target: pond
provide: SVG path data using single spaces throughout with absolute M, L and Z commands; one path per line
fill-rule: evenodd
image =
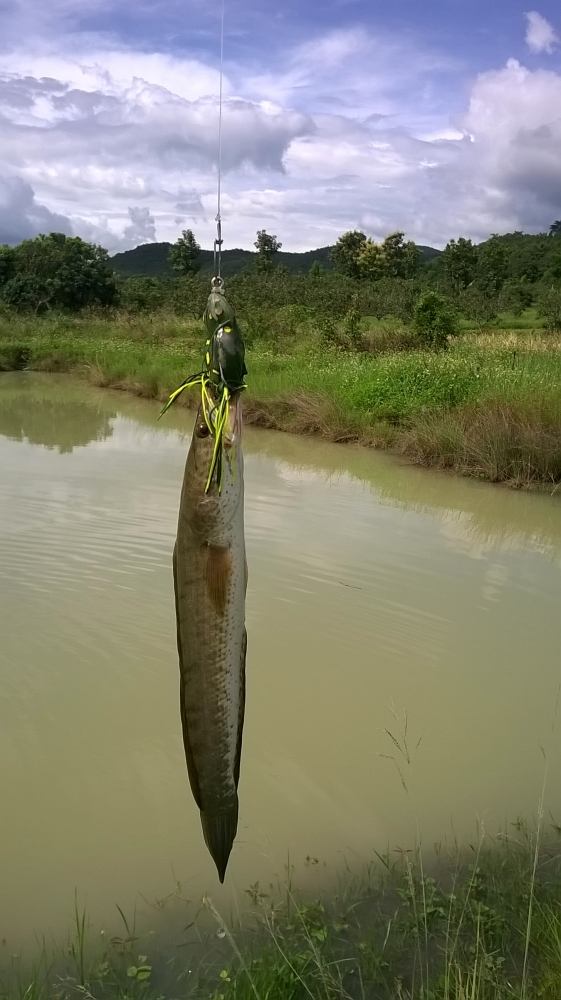
M 164 896 L 179 881 L 191 900 L 209 891 L 217 906 L 230 909 L 252 883 L 283 879 L 286 863 L 295 864 L 300 881 L 328 879 L 348 864 L 358 868 L 378 851 L 438 841 L 473 841 L 480 822 L 492 831 L 520 816 L 535 818 L 547 761 L 546 825 L 561 821 L 559 697 L 561 677 L 561 497 L 521 493 L 410 467 L 382 453 L 262 431 L 245 430 L 248 586 L 248 691 L 240 792 L 240 825 L 225 884 L 221 889 L 201 835 L 199 817 L 188 786 L 180 728 L 171 559 L 183 469 L 193 415 L 179 409 L 157 423 L 158 404 L 99 389 L 67 377 L 21 373 L 0 375 L 0 788 L 1 818 L 0 935 L 13 947 L 34 932 L 58 933 L 69 925 L 76 889 L 94 921 L 104 919 L 111 910 Z

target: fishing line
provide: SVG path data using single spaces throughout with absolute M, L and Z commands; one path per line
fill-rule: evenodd
M 214 276 L 221 281 L 222 233 L 221 201 L 222 185 L 222 135 L 223 113 L 223 88 L 224 66 L 224 40 L 225 18 L 225 0 L 222 0 L 221 11 L 220 38 L 220 72 L 219 95 L 218 138 L 217 192 L 217 214 L 215 220 L 217 224 L 217 234 L 214 246 Z
M 247 372 L 243 358 L 244 346 L 236 324 L 235 314 L 224 297 L 224 283 L 221 272 L 222 258 L 222 218 L 221 214 L 222 174 L 225 6 L 226 0 L 222 0 L 220 23 L 220 66 L 217 164 L 217 233 L 214 242 L 214 274 L 211 284 L 211 293 L 203 319 L 210 335 L 206 342 L 206 348 L 202 370 L 186 379 L 170 394 L 159 415 L 163 416 L 184 390 L 196 387 L 200 388 L 202 417 L 214 439 L 214 443 L 205 490 L 208 494 L 214 479 L 220 494 L 222 482 L 222 451 L 225 431 L 230 413 L 230 401 L 234 394 L 245 389 L 244 376 Z

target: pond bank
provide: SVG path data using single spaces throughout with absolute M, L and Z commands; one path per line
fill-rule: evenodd
M 255 343 L 249 351 L 250 377 L 245 403 L 246 421 L 263 427 L 319 436 L 334 442 L 351 442 L 390 449 L 419 464 L 449 469 L 461 474 L 520 487 L 542 486 L 553 490 L 561 481 L 561 350 L 557 339 L 543 333 L 511 332 L 482 337 L 462 336 L 443 354 L 415 351 L 386 351 L 376 354 L 334 350 L 293 338 L 282 348 Z M 200 368 L 201 330 L 196 322 L 177 318 L 137 317 L 133 320 L 52 318 L 0 320 L 0 370 L 30 369 L 80 374 L 96 385 L 121 389 L 143 397 L 163 400 L 185 375 Z M 194 400 L 181 397 L 181 405 L 194 405 Z
M 561 990 L 561 917 L 559 911 L 561 860 L 558 842 L 536 848 L 539 837 L 519 821 L 504 839 L 488 843 L 481 831 L 464 855 L 438 847 L 429 864 L 419 850 L 388 852 L 355 878 L 347 870 L 329 897 L 301 896 L 290 868 L 282 885 L 254 885 L 246 889 L 248 912 L 243 919 L 225 917 L 208 898 L 197 905 L 183 898 L 181 887 L 156 908 L 149 925 L 138 927 L 133 916 L 119 910 L 120 927 L 113 933 L 92 927 L 78 899 L 68 945 L 51 949 L 45 946 L 32 965 L 16 956 L 0 970 L 0 997 L 7 998 L 125 997 L 146 1000 L 181 997 L 205 1000 L 312 1000 L 384 998 L 447 1000 L 507 1000 L 517 998 L 557 1000 Z M 308 865 L 319 865 L 318 859 L 308 858 Z

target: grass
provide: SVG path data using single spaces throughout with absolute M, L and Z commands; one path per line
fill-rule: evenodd
M 414 336 L 395 321 L 361 333 L 360 350 L 326 345 L 314 329 L 281 339 L 276 329 L 269 340 L 258 338 L 248 345 L 249 383 L 245 409 L 247 421 L 271 428 L 318 435 L 328 439 L 393 448 L 419 463 L 449 468 L 461 473 L 520 486 L 544 484 L 556 487 L 561 481 L 561 338 L 540 330 L 468 333 L 457 338 L 447 351 L 439 354 L 412 349 Z M 0 316 L 0 371 L 26 367 L 47 371 L 74 371 L 100 386 L 111 386 L 161 400 L 189 373 L 200 369 L 202 330 L 200 322 L 165 315 L 105 318 L 95 316 L 31 318 Z
M 295 890 L 293 869 L 289 868 L 282 886 L 252 886 L 246 890 L 248 908 L 242 923 L 226 921 L 209 900 L 203 901 L 204 917 L 199 932 L 190 921 L 189 929 L 179 930 L 187 912 L 178 910 L 175 929 L 168 920 L 164 934 L 141 930 L 120 909 L 121 933 L 104 937 L 94 931 L 76 901 L 74 931 L 66 947 L 49 952 L 45 947 L 30 965 L 13 957 L 0 972 L 1 1000 L 62 1000 L 72 997 L 160 1000 L 182 996 L 206 1000 L 427 1000 L 557 1000 L 561 994 L 561 856 L 555 844 L 545 845 L 540 836 L 518 821 L 507 835 L 490 842 L 480 830 L 474 843 L 463 851 L 437 846 L 430 860 L 417 849 L 379 856 L 358 878 L 348 871 L 323 898 L 310 899 Z

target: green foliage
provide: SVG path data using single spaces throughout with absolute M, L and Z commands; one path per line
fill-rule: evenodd
M 446 246 L 441 258 L 442 266 L 451 287 L 457 291 L 462 290 L 472 283 L 476 275 L 477 263 L 477 250 L 470 239 L 461 237 L 457 240 L 451 239 Z
M 331 257 L 336 270 L 341 274 L 351 278 L 358 278 L 361 276 L 360 257 L 365 248 L 367 241 L 366 235 L 360 231 L 355 230 L 344 233 L 337 241 L 332 251 Z
M 501 312 L 507 312 L 516 317 L 522 316 L 520 315 L 532 306 L 534 298 L 531 285 L 525 278 L 517 279 L 512 278 L 505 283 L 499 297 L 499 308 Z
M 361 327 L 361 314 L 358 305 L 358 300 L 355 298 L 352 303 L 344 318 L 343 325 L 343 330 L 345 338 L 349 345 L 355 350 L 360 349 L 363 341 Z
M 549 232 L 550 236 L 561 236 L 561 220 L 557 220 L 549 226 Z
M 15 254 L 13 248 L 5 245 L 0 245 L 0 294 L 3 286 L 13 277 L 15 269 Z
M 14 248 L 9 258 L 12 275 L 3 285 L 2 296 L 7 304 L 17 309 L 39 312 L 51 309 L 59 309 L 76 311 L 87 307 L 113 305 L 117 299 L 117 291 L 114 277 L 109 266 L 107 251 L 100 247 L 87 243 L 79 238 L 57 233 L 52 233 L 24 241 Z
M 420 296 L 415 309 L 414 324 L 416 332 L 421 342 L 426 346 L 435 350 L 447 348 L 449 338 L 458 332 L 457 318 L 449 301 L 444 296 L 432 291 L 427 291 Z
M 168 289 L 165 283 L 157 278 L 143 277 L 138 276 L 129 278 L 121 282 L 119 290 L 120 305 L 125 309 L 132 312 L 151 312 L 163 308 L 168 297 Z
M 210 289 L 210 285 L 207 279 L 199 275 L 190 274 L 173 282 L 169 304 L 172 309 L 180 313 L 199 320 L 202 316 L 207 302 Z
M 484 294 L 480 289 L 472 285 L 462 291 L 458 297 L 458 306 L 463 315 L 470 321 L 480 328 L 487 326 L 497 317 L 498 311 L 498 299 Z
M 199 270 L 201 265 L 200 257 L 201 249 L 191 229 L 187 229 L 182 232 L 182 234 L 171 248 L 169 252 L 169 261 L 174 271 L 183 276 L 196 274 Z
M 356 257 L 356 268 L 357 276 L 373 281 L 377 281 L 385 275 L 386 271 L 386 259 L 383 247 L 368 238 L 361 244 Z
M 419 252 L 415 244 L 411 241 L 405 242 L 403 232 L 397 231 L 387 236 L 382 243 L 382 251 L 385 264 L 384 271 L 385 275 L 391 278 L 411 278 L 416 274 L 419 264 Z
M 326 273 L 326 269 L 319 261 L 315 260 L 314 261 L 310 268 L 308 273 L 310 278 L 313 280 L 318 280 L 323 278 Z
M 337 270 L 350 278 L 377 281 L 383 278 L 411 278 L 417 273 L 420 262 L 420 253 L 414 242 L 405 242 L 404 233 L 399 231 L 388 235 L 380 245 L 359 231 L 349 231 L 340 237 L 332 252 L 332 258 Z
M 551 288 L 543 293 L 538 303 L 538 308 L 540 315 L 546 320 L 546 328 L 552 332 L 557 332 L 561 331 L 561 289 Z
M 476 282 L 479 289 L 488 296 L 493 296 L 500 292 L 508 275 L 508 263 L 507 250 L 500 236 L 494 235 L 478 248 L 478 253 Z
M 256 265 L 258 270 L 265 273 L 270 272 L 274 267 L 276 256 L 282 247 L 282 243 L 277 239 L 276 235 L 268 234 L 265 229 L 257 231 L 257 238 L 254 244 L 257 251 L 257 258 Z
M 396 321 L 362 320 L 361 352 L 352 349 L 345 331 L 345 313 L 336 318 L 331 312 L 287 304 L 275 310 L 255 308 L 250 314 L 254 342 L 248 355 L 250 375 L 245 404 L 248 417 L 270 427 L 320 435 L 331 440 L 348 440 L 395 445 L 421 463 L 454 467 L 465 473 L 520 484 L 543 482 L 553 485 L 561 480 L 561 340 L 553 334 L 533 331 L 466 335 L 451 342 L 448 352 L 413 349 L 415 334 L 407 334 Z M 45 371 L 75 371 L 104 386 L 117 385 L 146 397 L 164 398 L 186 375 L 200 368 L 203 340 L 200 321 L 164 312 L 115 315 L 109 320 L 99 315 L 74 316 L 49 313 L 42 317 L 0 315 L 0 369 L 35 368 Z M 352 308 L 352 295 L 345 310 Z M 359 285 L 360 312 L 363 307 Z

